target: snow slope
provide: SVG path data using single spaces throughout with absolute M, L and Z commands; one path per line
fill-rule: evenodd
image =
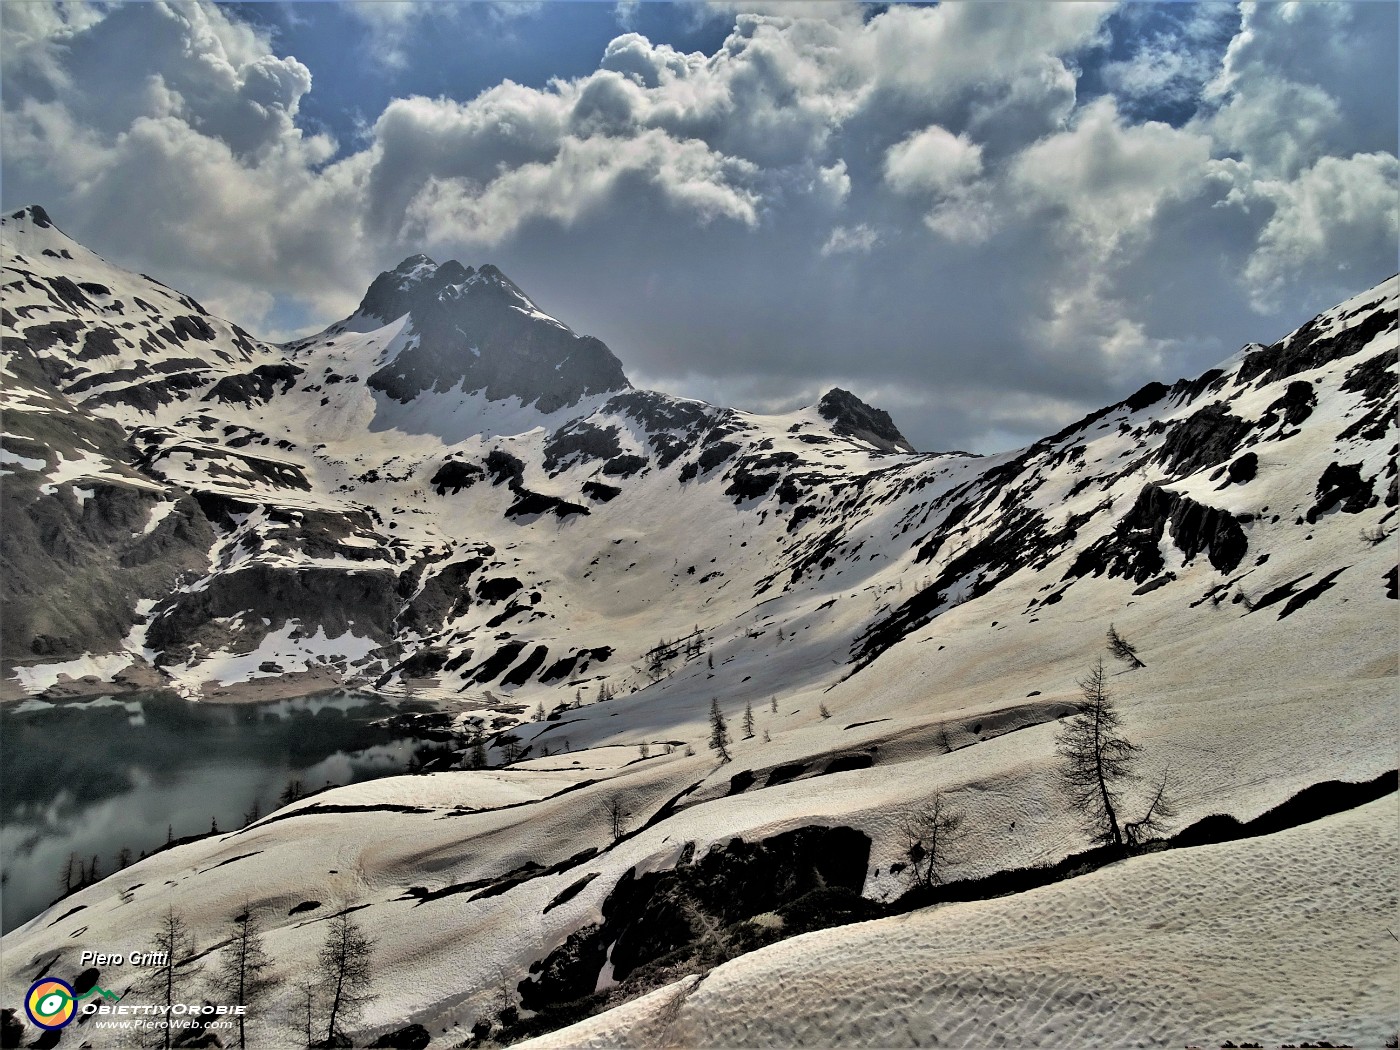
M 1327 1039 L 1335 1045 L 1380 1046 L 1396 1032 L 1397 957 L 1386 931 L 1396 916 L 1397 814 L 1394 797 L 1274 836 L 1140 857 L 1069 881 L 1010 897 L 952 905 L 794 938 L 721 966 L 698 983 L 692 978 L 600 1017 L 521 1045 L 530 1047 L 784 1046 L 1173 1047 L 1258 1041 L 1267 1046 Z

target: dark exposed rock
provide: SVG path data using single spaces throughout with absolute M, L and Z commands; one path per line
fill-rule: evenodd
M 1174 573 L 1168 572 L 1135 588 L 1132 593 L 1135 596 L 1145 595 L 1163 587 L 1174 581 L 1176 577 Z
M 1271 427 L 1278 422 L 1281 414 L 1285 426 L 1297 426 L 1307 419 L 1316 404 L 1316 397 L 1312 384 L 1305 381 L 1295 381 L 1290 383 L 1284 394 L 1269 405 L 1259 422 L 1261 427 Z
M 386 323 L 408 314 L 416 302 L 431 300 L 454 280 L 466 280 L 474 271 L 454 262 L 440 267 L 426 255 L 418 254 L 407 258 L 392 270 L 380 273 L 370 285 L 357 310 L 357 314 L 365 315 Z
M 874 762 L 873 755 L 866 753 L 859 753 L 855 754 L 835 756 L 821 772 L 825 775 L 849 771 L 871 768 Z
M 505 512 L 506 517 L 513 518 L 537 516 L 552 512 L 559 520 L 574 515 L 588 515 L 592 512 L 587 507 L 553 496 L 534 492 L 519 487 L 516 491 L 517 499 Z
M 594 872 L 586 875 L 563 889 L 545 906 L 542 912 L 546 913 L 574 898 L 590 883 L 598 877 L 599 873 Z
M 765 787 L 772 787 L 795 780 L 806 772 L 809 767 L 806 763 L 788 763 L 775 767 L 769 773 L 765 783 Z
M 1228 484 L 1241 484 L 1249 482 L 1256 476 L 1258 464 L 1258 455 L 1253 452 L 1247 452 L 1240 456 L 1230 463 L 1227 469 Z
M 715 847 L 694 863 L 636 876 L 634 868 L 623 875 L 601 906 L 603 922 L 575 932 L 534 969 L 538 977 L 519 984 L 523 1007 L 532 1010 L 549 1003 L 572 1001 L 594 992 L 604 960 L 611 958 L 615 980 L 624 981 L 641 967 L 697 948 L 707 935 L 702 922 L 726 927 L 796 902 L 814 891 L 840 889 L 858 894 L 865 882 L 871 842 L 865 834 L 847 827 L 804 827 L 751 844 L 737 838 Z
M 1394 402 L 1397 383 L 1397 349 L 1393 349 L 1369 359 L 1350 370 L 1340 388 L 1345 391 L 1362 393 L 1361 403 L 1368 408 L 1338 435 L 1340 440 L 1351 440 L 1359 437 L 1368 441 L 1380 441 L 1389 428 L 1395 424 Z
M 1210 369 L 1196 377 L 1179 379 L 1172 387 L 1169 393 L 1180 403 L 1195 400 L 1204 393 L 1221 389 L 1225 384 L 1225 373 L 1220 369 Z
M 264 403 L 271 399 L 275 393 L 285 393 L 292 389 L 296 381 L 303 373 L 303 369 L 293 364 L 284 362 L 257 366 L 246 374 L 221 378 L 205 395 L 202 400 L 217 400 L 223 402 Z
M 25 328 L 23 332 L 24 340 L 34 352 L 43 352 L 60 343 L 70 347 L 78 343 L 78 334 L 86 327 L 83 321 L 65 320 L 50 322 Z M 7 341 L 6 349 L 7 353 L 11 348 Z M 44 361 L 46 368 L 51 364 Z M 57 378 L 50 375 L 51 380 Z
M 1298 585 L 1313 575 L 1310 571 L 1295 579 L 1287 581 L 1273 588 L 1256 598 L 1248 611 L 1251 614 L 1257 613 L 1297 593 Z
M 1370 358 L 1348 371 L 1340 387 L 1344 392 L 1362 392 L 1364 401 L 1376 401 L 1393 397 L 1397 384 L 1396 368 L 1400 361 L 1400 352 L 1394 347 L 1385 352 Z
M 599 502 L 608 503 L 622 492 L 620 488 L 590 480 L 583 483 L 581 489 L 583 494 Z
M 513 668 L 501 681 L 501 686 L 522 686 L 529 682 L 543 664 L 548 654 L 548 647 L 544 645 L 537 645 L 531 653 L 518 665 Z
M 1228 573 L 1238 566 L 1248 548 L 1248 541 L 1235 518 L 1227 512 L 1198 503 L 1188 497 L 1149 483 L 1143 487 L 1133 507 L 1112 532 L 1082 551 L 1066 574 L 1065 579 L 1103 575 L 1127 578 L 1140 584 L 1162 572 L 1164 565 L 1159 547 L 1163 535 L 1169 528 L 1172 541 L 1188 562 L 1203 550 L 1217 571 Z
M 711 425 L 715 418 L 728 418 L 729 412 L 696 402 L 687 401 L 651 391 L 629 391 L 609 399 L 603 410 L 624 415 L 638 422 L 646 434 L 648 444 L 659 468 L 664 469 L 697 443 L 700 432 Z
M 488 454 L 485 465 L 487 472 L 491 474 L 493 484 L 507 483 L 512 487 L 520 485 L 523 481 L 524 465 L 520 459 L 500 449 L 495 449 Z
M 470 487 L 485 476 L 485 470 L 477 464 L 456 460 L 449 460 L 438 469 L 429 481 L 439 496 L 447 495 L 447 490 L 451 489 L 454 495 L 462 490 Z
M 1283 619 L 1289 616 L 1333 587 L 1336 579 L 1348 567 L 1344 566 L 1331 572 L 1311 586 L 1292 596 L 1278 615 L 1278 619 Z
M 749 789 L 756 781 L 756 776 L 751 770 L 743 770 L 731 776 L 729 786 L 725 796 L 732 796 L 741 794 Z
M 190 315 L 183 315 L 170 318 L 169 327 L 157 329 L 157 334 L 170 342 L 182 342 L 189 340 L 211 341 L 217 338 L 217 334 L 207 321 L 202 317 Z
M 46 211 L 42 206 L 35 204 L 24 207 L 10 214 L 11 218 L 17 220 L 27 219 L 40 228 L 54 228 L 54 224 Z
M 707 444 L 698 458 L 697 462 L 700 473 L 707 473 L 727 460 L 740 451 L 740 445 L 727 441 L 718 441 L 711 444 Z
M 479 580 L 476 591 L 478 597 L 487 602 L 495 603 L 506 599 L 523 587 L 520 581 L 512 577 L 498 577 Z
M 412 1024 L 393 1032 L 380 1036 L 371 1046 L 372 1050 L 426 1050 L 431 1040 L 430 1033 L 420 1024 Z
M 51 299 L 60 305 L 74 311 L 95 310 L 96 306 L 75 282 L 64 276 L 61 275 L 45 279 Z
M 84 336 L 83 348 L 74 356 L 77 361 L 85 361 L 113 355 L 119 353 L 115 333 L 111 328 L 94 327 L 87 330 Z
M 552 474 L 580 463 L 607 460 L 621 454 L 622 449 L 618 439 L 618 428 L 614 426 L 604 427 L 585 419 L 571 421 L 552 435 L 544 446 L 544 467 Z
M 1307 513 L 1308 523 L 1314 523 L 1321 516 L 1340 506 L 1343 512 L 1353 514 L 1359 513 L 1376 503 L 1373 479 L 1362 477 L 1360 464 L 1340 465 L 1333 461 L 1324 471 L 1316 486 L 1316 503 Z
M 605 663 L 613 654 L 612 647 L 604 647 L 582 649 L 553 663 L 540 675 L 539 680 L 545 684 L 564 679 L 575 673 L 576 667 L 579 674 L 587 670 L 590 662 Z
M 235 450 L 227 446 L 221 449 L 193 442 L 181 442 L 150 451 L 142 457 L 141 464 L 150 474 L 169 481 L 202 488 L 211 482 L 217 485 L 224 478 L 238 478 L 249 475 L 272 486 L 309 492 L 312 485 L 300 466 L 293 462 L 267 458 Z M 166 472 L 165 461 L 177 451 L 199 466 L 199 474 L 192 480 L 184 471 Z
M 736 505 L 766 495 L 783 479 L 787 469 L 798 463 L 799 459 L 796 453 L 788 452 L 773 453 L 745 456 L 737 462 L 728 476 L 730 483 L 724 493 L 733 498 Z
M 611 398 L 604 406 L 605 410 L 628 416 L 640 423 L 647 432 L 653 434 L 668 431 L 680 431 L 692 438 L 697 429 L 709 425 L 713 414 L 725 414 L 724 410 L 716 409 L 698 402 L 686 401 L 653 391 L 631 390 Z
M 546 684 L 563 679 L 572 674 L 580 654 L 575 653 L 560 659 L 548 667 L 540 676 L 540 682 Z
M 390 638 L 398 606 L 395 574 L 389 569 L 346 570 L 313 565 L 283 569 L 256 563 L 233 572 L 215 573 L 201 590 L 175 593 L 159 603 L 153 612 L 147 638 L 150 647 L 165 651 L 164 660 L 172 661 L 202 639 L 216 646 L 228 645 L 227 629 L 214 622 L 220 618 L 241 617 L 240 641 L 250 649 L 270 631 L 280 630 L 289 619 L 296 619 L 307 634 L 321 628 L 332 640 L 352 630 L 356 635 L 384 642 Z
M 159 407 L 180 399 L 185 391 L 200 389 L 209 381 L 205 369 L 197 370 L 104 390 L 94 395 L 88 402 L 95 405 L 112 405 L 125 404 L 150 413 Z
M 1338 439 L 1345 441 L 1358 438 L 1368 441 L 1378 441 L 1384 438 L 1388 430 L 1396 424 L 1396 416 L 1389 401 L 1378 401 L 1339 434 Z
M 824 395 L 816 407 L 820 415 L 832 423 L 832 429 L 837 435 L 867 442 L 886 452 L 915 452 L 914 448 L 899 431 L 888 412 L 872 407 L 848 391 L 834 387 Z
M 1171 391 L 1165 384 L 1158 382 L 1149 382 L 1122 402 L 1121 406 L 1132 412 L 1137 412 L 1161 401 Z
M 609 460 L 602 468 L 603 474 L 607 476 L 628 478 L 645 469 L 648 464 L 646 457 L 637 455 L 619 455 Z
M 1167 470 L 1178 477 L 1183 477 L 1222 462 L 1237 452 L 1242 440 L 1252 429 L 1251 423 L 1230 414 L 1223 404 L 1213 402 L 1186 419 L 1173 424 L 1157 455 L 1157 460 L 1165 465 Z
M 471 605 L 470 578 L 484 563 L 484 556 L 492 552 L 488 546 L 475 556 L 451 563 L 433 571 L 422 583 L 421 587 L 416 586 L 422 574 L 415 573 L 402 578 L 400 589 L 402 594 L 404 583 L 410 583 L 413 589 L 408 591 L 411 596 L 399 618 L 400 627 L 419 628 L 453 619 L 463 614 Z
M 510 641 L 504 645 L 464 677 L 478 684 L 491 683 L 513 664 L 525 647 L 525 642 Z
M 4 499 L 0 501 L 0 592 L 6 614 L 0 618 L 0 649 L 9 665 L 19 653 L 58 659 L 116 650 L 134 622 L 136 601 L 165 597 L 181 573 L 205 569 L 214 532 L 196 500 L 174 489 L 154 490 L 130 465 L 130 452 L 117 425 L 74 410 L 61 414 L 7 413 L 4 447 L 16 455 L 49 463 L 57 450 L 71 456 L 78 445 L 106 460 L 115 475 L 125 471 L 132 483 L 90 480 L 77 483 L 89 495 L 80 501 L 66 483 L 50 494 L 41 490 L 42 475 L 13 470 L 4 480 Z
M 583 396 L 626 389 L 630 386 L 616 358 L 600 339 L 580 336 L 540 313 L 534 303 L 493 265 L 473 271 L 453 261 L 437 266 L 425 257 L 415 257 L 374 280 L 359 311 L 384 322 L 409 312 L 413 336 L 396 357 L 370 376 L 367 385 L 405 404 L 429 389 L 444 392 L 454 389 L 483 392 L 492 401 L 515 397 L 548 413 L 578 402 Z
M 1274 382 L 1300 372 L 1320 367 L 1332 361 L 1349 357 L 1361 351 L 1378 335 L 1395 327 L 1398 321 L 1395 311 L 1380 309 L 1373 312 L 1359 324 L 1348 327 L 1333 335 L 1323 335 L 1325 323 L 1321 317 L 1313 319 L 1287 339 L 1247 356 L 1241 364 L 1237 382 L 1248 383 L 1261 376 L 1264 383 Z

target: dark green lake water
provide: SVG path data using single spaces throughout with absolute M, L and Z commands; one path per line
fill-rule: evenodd
M 307 790 L 367 780 L 405 770 L 416 743 L 372 722 L 393 710 L 374 694 L 331 694 L 253 705 L 225 706 L 190 703 L 172 694 L 154 694 L 55 704 L 32 701 L 0 707 L 0 897 L 5 932 L 41 912 L 61 891 L 62 874 L 71 853 L 89 864 L 95 855 L 102 875 L 116 870 L 118 852 L 126 847 L 134 858 L 175 838 L 208 832 L 213 819 L 223 832 L 237 829 L 256 803 L 266 815 L 291 779 L 300 780 Z

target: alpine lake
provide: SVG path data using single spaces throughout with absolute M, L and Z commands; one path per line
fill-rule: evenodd
M 99 878 L 142 856 L 184 839 L 237 829 L 281 806 L 293 793 L 303 797 L 329 787 L 403 773 L 427 763 L 441 769 L 451 754 L 442 718 L 425 702 L 389 700 L 371 692 L 341 690 L 271 702 L 233 705 L 193 703 L 173 693 L 155 692 L 55 702 L 32 699 L 0 706 L 0 834 L 3 841 L 0 895 L 5 933 L 32 919 L 95 867 Z

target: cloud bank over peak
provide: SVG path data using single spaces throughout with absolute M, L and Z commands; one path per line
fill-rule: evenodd
M 392 78 L 496 19 L 532 65 L 479 90 L 394 93 L 368 113 L 349 95 L 338 103 L 360 115 L 350 132 L 307 118 L 307 102 L 334 108 L 342 83 L 315 49 L 290 54 L 278 25 L 249 22 L 242 8 L 160 2 L 119 6 L 12 4 L 0 32 L 6 207 L 41 201 L 67 231 L 118 262 L 176 281 L 251 328 L 277 335 L 348 313 L 373 275 L 414 251 L 499 260 L 551 312 L 609 342 L 634 372 L 677 392 L 781 409 L 836 384 L 880 405 L 876 391 L 898 391 L 900 424 L 918 447 L 992 448 L 1119 394 L 1135 383 L 1206 366 L 1247 340 L 1269 338 L 1393 269 L 1397 245 L 1395 5 L 1226 5 L 952 4 L 935 7 L 780 4 L 618 11 L 633 29 L 613 29 L 589 71 L 539 77 L 583 8 L 551 4 L 467 19 L 440 5 L 378 4 L 297 9 L 343 34 L 370 77 Z M 703 21 L 714 43 L 686 49 Z

